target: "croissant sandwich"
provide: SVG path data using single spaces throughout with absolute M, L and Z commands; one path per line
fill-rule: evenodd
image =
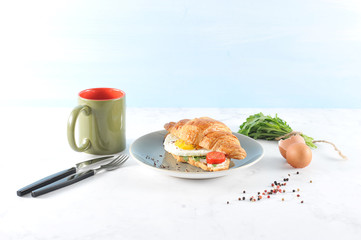
M 208 117 L 200 117 L 202 118 L 188 119 L 183 119 L 176 123 L 171 121 L 163 126 L 169 133 L 166 137 L 164 143 L 165 150 L 171 154 L 179 162 L 186 162 L 194 166 L 201 168 L 206 171 L 219 171 L 229 169 L 230 158 L 237 159 L 244 159 L 247 155 L 245 150 L 242 147 L 237 137 L 233 135 L 231 130 L 223 123 Z

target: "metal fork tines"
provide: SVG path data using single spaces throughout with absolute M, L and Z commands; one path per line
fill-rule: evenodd
M 128 160 L 129 156 L 127 155 L 120 155 L 110 162 L 102 165 L 97 168 L 81 172 L 64 178 L 60 180 L 49 185 L 43 187 L 36 190 L 31 193 L 32 197 L 36 197 L 47 193 L 67 186 L 75 183 L 92 176 L 103 170 L 109 171 L 114 170 L 118 168 Z
M 93 169 L 95 175 L 96 174 L 102 170 L 110 171 L 114 170 L 118 168 L 125 162 L 126 162 L 129 157 L 128 155 L 119 155 L 117 158 L 106 164 L 102 165 L 99 167 L 95 169 Z

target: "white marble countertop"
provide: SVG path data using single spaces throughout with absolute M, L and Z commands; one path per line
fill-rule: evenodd
M 150 109 L 132 108 L 127 110 L 127 152 L 131 143 L 137 138 L 147 133 L 162 129 L 164 122 L 202 116 L 208 116 L 223 121 L 235 132 L 248 115 L 261 111 L 266 114 L 277 114 L 289 123 L 294 130 L 299 130 L 316 139 L 324 139 L 332 141 L 348 156 L 349 160 L 342 160 L 328 144 L 318 144 L 318 149 L 314 150 L 312 163 L 307 168 L 298 170 L 290 167 L 281 156 L 278 150 L 277 142 L 259 141 L 265 149 L 265 156 L 261 161 L 251 167 L 239 170 L 229 176 L 206 180 L 186 180 L 163 175 L 139 164 L 132 158 L 123 167 L 113 172 L 102 173 L 78 183 L 37 198 L 16 196 L 16 190 L 40 178 L 69 167 L 82 160 L 87 159 L 89 155 L 72 151 L 68 145 L 66 135 L 66 122 L 71 109 L 57 108 L 10 108 L 4 110 L 1 120 L 1 175 L 0 239 L 206 239 L 359 239 L 361 232 L 361 110 L 351 109 L 237 109 Z M 255 202 L 238 201 L 238 197 L 257 195 L 258 191 L 269 189 L 271 182 L 281 180 L 286 177 L 290 178 L 285 188 L 288 192 Z M 300 188 L 297 194 L 291 191 Z

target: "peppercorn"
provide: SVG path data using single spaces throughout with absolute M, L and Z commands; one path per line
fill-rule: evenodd
M 238 200 L 240 201 L 241 199 L 239 196 Z
M 244 193 L 246 193 L 245 189 L 243 192 Z
M 312 180 L 310 180 L 310 183 L 312 183 Z
M 298 195 L 297 193 L 297 197 L 300 197 L 299 193 Z
M 299 174 L 298 170 L 296 174 Z
M 229 204 L 229 201 L 227 201 L 227 204 Z
M 302 203 L 304 203 L 303 199 L 301 202 Z
M 282 201 L 284 201 L 284 198 L 282 198 Z
M 295 190 L 292 190 L 292 192 L 295 192 Z
M 245 197 L 243 197 L 242 200 L 245 200 Z

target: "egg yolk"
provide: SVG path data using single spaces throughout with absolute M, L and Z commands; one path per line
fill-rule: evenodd
M 191 144 L 184 143 L 186 142 L 180 139 L 178 139 L 175 143 L 176 146 L 184 150 L 192 150 L 196 148 Z

